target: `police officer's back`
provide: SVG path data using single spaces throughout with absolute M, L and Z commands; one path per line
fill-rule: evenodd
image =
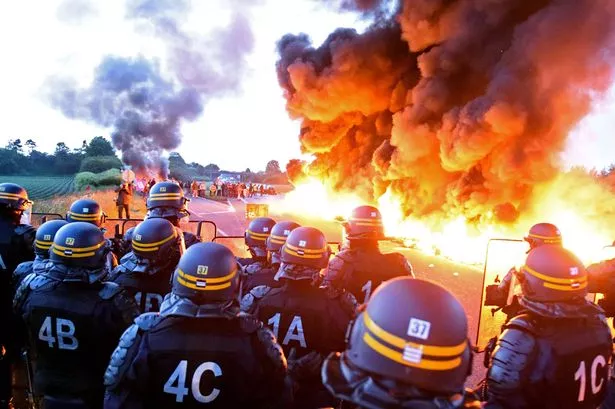
M 12 286 L 15 292 L 22 280 L 27 276 L 32 273 L 38 274 L 44 271 L 45 266 L 49 258 L 49 251 L 53 242 L 55 235 L 59 229 L 68 223 L 66 220 L 52 220 L 44 223 L 37 229 L 35 237 L 34 246 L 35 257 L 33 261 L 24 262 L 18 265 L 13 274 L 12 281 Z
M 135 228 L 132 239 L 133 257 L 124 257 L 119 266 L 115 268 L 109 279 L 126 289 L 128 293 L 134 297 L 139 307 L 141 312 L 152 312 L 159 311 L 163 298 L 171 290 L 171 277 L 184 250 L 183 237 L 182 232 L 165 219 L 159 218 L 145 220 Z
M 345 225 L 348 247 L 344 249 L 331 260 L 325 274 L 324 285 L 337 290 L 346 290 L 353 294 L 359 302 L 367 302 L 371 294 L 383 281 L 400 276 L 413 276 L 412 267 L 405 257 L 399 253 L 381 254 L 378 242 L 385 237 L 381 213 L 377 208 L 370 206 L 361 206 L 353 210 L 349 220 Z
M 334 401 L 321 384 L 318 370 L 311 371 L 306 368 L 323 359 L 330 352 L 343 348 L 345 333 L 356 307 L 356 301 L 346 293 L 331 299 L 325 290 L 312 284 L 319 276 L 320 271 L 326 266 L 330 255 L 330 251 L 323 234 L 315 228 L 307 227 L 299 227 L 291 232 L 281 250 L 281 266 L 276 278 L 283 281 L 282 287 L 272 289 L 258 301 L 258 296 L 253 300 L 256 302 L 255 315 L 270 327 L 276 335 L 289 359 L 290 374 L 297 386 L 295 407 L 320 407 L 333 404 Z M 311 361 L 302 368 L 304 358 Z M 243 304 L 242 308 L 252 309 Z
M 142 314 L 125 333 L 112 357 L 105 376 L 107 391 L 105 409 L 127 408 L 195 408 L 205 405 L 212 408 L 272 408 L 283 407 L 283 401 L 287 396 L 285 383 L 286 371 L 286 360 L 272 333 L 253 317 L 239 312 L 237 305 L 239 286 L 239 267 L 232 252 L 218 243 L 198 243 L 184 253 L 174 274 L 172 293 L 165 298 L 160 313 Z
M 0 329 L 0 351 L 4 351 L 4 356 L 0 358 L 0 409 L 8 407 L 11 394 L 11 361 L 18 349 L 18 341 L 15 336 L 14 319 L 11 311 L 12 297 L 11 277 L 15 269 L 20 263 L 34 259 L 33 243 L 36 231 L 31 226 L 20 223 L 23 212 L 29 208 L 32 203 L 28 198 L 26 190 L 21 186 L 10 183 L 1 183 L 0 188 Z
M 332 353 L 322 366 L 322 379 L 325 386 L 336 397 L 355 404 L 362 408 L 377 409 L 399 408 L 430 409 L 481 408 L 480 404 L 474 394 L 464 389 L 464 385 L 472 366 L 471 347 L 467 337 L 467 318 L 461 303 L 443 287 L 428 281 L 399 277 L 383 283 L 373 295 L 366 307 L 356 318 L 349 332 L 348 344 L 343 353 Z
M 252 220 L 249 224 L 244 236 L 246 247 L 247 247 L 251 257 L 247 258 L 238 258 L 238 262 L 245 267 L 255 264 L 253 268 L 263 268 L 268 266 L 267 257 L 267 241 L 276 222 L 272 219 L 268 217 L 259 217 Z
M 190 216 L 187 207 L 188 198 L 185 198 L 183 189 L 176 183 L 172 182 L 160 182 L 153 185 L 150 190 L 146 202 L 147 212 L 146 219 L 155 218 L 163 218 L 169 221 L 176 227 L 180 227 L 180 220 Z M 190 232 L 183 231 L 185 247 L 188 248 L 195 244 L 201 242 L 199 238 Z
M 610 360 L 613 349 L 611 335 L 602 310 L 594 304 L 586 301 L 588 278 L 585 268 L 575 255 L 559 246 L 551 244 L 538 247 L 529 252 L 524 266 L 516 274 L 521 284 L 522 294 L 519 301 L 524 311 L 505 325 L 492 355 L 487 380 L 489 399 L 487 408 L 561 408 L 597 408 L 605 397 Z
M 293 221 L 280 221 L 275 224 L 271 230 L 271 235 L 266 239 L 267 263 L 253 263 L 245 268 L 246 275 L 243 288 L 246 293 L 258 286 L 266 286 L 272 288 L 278 287 L 281 285 L 280 281 L 275 280 L 275 276 L 281 264 L 280 253 L 282 247 L 291 231 L 301 226 Z
M 37 366 L 34 379 L 36 393 L 44 396 L 45 408 L 98 408 L 102 406 L 104 388 L 101 381 L 108 359 L 120 336 L 138 313 L 134 300 L 116 284 L 99 282 L 106 275 L 105 264 L 106 254 L 109 250 L 102 232 L 92 224 L 81 222 L 74 222 L 60 228 L 55 237 L 51 249 L 50 262 L 43 273 L 38 275 L 32 274 L 23 279 L 15 297 L 14 310 L 22 317 L 28 332 L 32 348 L 37 358 Z

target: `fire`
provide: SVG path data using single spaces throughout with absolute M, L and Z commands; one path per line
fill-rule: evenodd
M 382 212 L 387 237 L 402 239 L 406 246 L 415 248 L 426 253 L 440 255 L 460 263 L 475 264 L 484 264 L 486 248 L 490 239 L 495 238 L 522 239 L 532 224 L 543 221 L 553 223 L 559 227 L 562 234 L 565 247 L 571 250 L 587 264 L 605 259 L 607 255 L 603 247 L 613 242 L 612 233 L 592 207 L 583 208 L 584 202 L 567 196 L 569 185 L 578 186 L 582 184 L 586 189 L 580 193 L 586 194 L 588 187 L 592 189 L 595 200 L 599 200 L 599 194 L 605 195 L 612 200 L 612 196 L 601 188 L 576 175 L 560 178 L 542 188 L 541 201 L 534 212 L 529 212 L 512 225 L 497 224 L 491 214 L 484 215 L 493 222 L 475 226 L 462 216 L 451 217 L 450 220 L 422 220 L 405 216 L 402 209 L 402 199 L 389 189 L 375 203 Z M 332 220 L 340 216 L 347 217 L 354 207 L 367 203 L 356 195 L 336 192 L 322 181 L 312 177 L 296 184 L 294 189 L 280 202 L 272 204 L 272 210 L 283 213 L 294 213 L 320 220 Z M 510 260 L 498 260 L 498 264 L 511 266 L 520 264 L 518 248 L 524 244 L 514 244 L 510 252 L 500 251 L 496 253 L 498 258 L 506 257 Z M 584 201 L 592 201 L 589 197 Z

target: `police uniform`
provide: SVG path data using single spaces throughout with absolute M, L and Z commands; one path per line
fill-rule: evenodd
M 379 210 L 372 206 L 359 206 L 353 210 L 349 219 L 344 225 L 348 242 L 348 247 L 344 249 L 331 260 L 324 277 L 323 285 L 336 291 L 345 290 L 349 292 L 360 302 L 365 303 L 369 300 L 370 296 L 382 282 L 400 276 L 410 276 L 414 277 L 412 267 L 405 257 L 399 253 L 381 254 L 377 242 L 385 238 L 382 216 Z
M 282 266 L 276 278 L 284 283 L 281 287 L 268 290 L 262 298 L 254 297 L 255 305 L 249 305 L 245 298 L 242 303 L 242 309 L 253 310 L 255 315 L 272 329 L 289 359 L 289 372 L 295 384 L 295 408 L 310 408 L 334 405 L 335 401 L 324 388 L 320 380 L 319 365 L 327 354 L 343 348 L 346 330 L 356 308 L 356 302 L 350 294 L 344 293 L 330 298 L 325 289 L 313 285 L 313 280 L 327 263 L 330 253 L 323 234 L 316 229 L 309 227 L 299 227 L 291 232 L 282 248 L 281 256 Z M 262 287 L 256 287 L 248 296 L 253 295 Z
M 171 277 L 184 250 L 183 238 L 180 230 L 172 225 L 169 221 L 161 218 L 146 219 L 136 227 L 132 240 L 133 251 L 121 259 L 121 263 L 113 272 L 109 280 L 123 287 L 130 295 L 134 297 L 142 313 L 159 311 L 164 297 L 171 289 Z
M 116 284 L 100 282 L 100 278 L 104 276 L 105 241 L 101 231 L 92 225 L 78 222 L 70 224 L 60 229 L 56 235 L 48 268 L 41 274 L 31 274 L 23 280 L 16 294 L 14 304 L 15 310 L 23 320 L 31 341 L 30 347 L 36 356 L 37 362 L 34 378 L 34 387 L 37 394 L 44 396 L 45 408 L 102 408 L 104 389 L 101 380 L 110 355 L 123 331 L 128 327 L 138 313 L 134 300 Z
M 333 353 L 326 359 L 321 372 L 323 384 L 336 397 L 361 408 L 374 409 L 405 408 L 430 409 L 481 408 L 477 395 L 465 389 L 465 382 L 472 368 L 472 352 L 467 336 L 467 318 L 461 303 L 447 290 L 432 282 L 403 277 L 390 280 L 379 287 L 368 304 L 360 313 L 349 328 L 348 343 L 343 353 Z
M 488 397 L 487 408 L 554 408 L 569 409 L 598 407 L 605 398 L 610 361 L 613 349 L 611 335 L 602 309 L 586 300 L 588 275 L 581 262 L 570 252 L 557 245 L 543 245 L 530 251 L 525 264 L 518 273 L 523 295 L 519 301 L 525 311 L 507 323 L 497 342 L 491 358 L 487 377 Z
M 286 360 L 272 333 L 252 316 L 239 313 L 236 300 L 239 284 L 238 266 L 230 249 L 216 243 L 200 243 L 187 250 L 174 273 L 173 290 L 164 300 L 160 312 L 141 315 L 122 337 L 116 350 L 113 354 L 105 375 L 106 395 L 104 409 L 169 408 L 193 408 L 205 406 L 215 408 L 281 408 L 289 398 L 286 383 Z
M 246 274 L 245 280 L 243 284 L 243 288 L 244 292 L 248 293 L 257 286 L 265 286 L 271 288 L 281 287 L 281 283 L 277 280 L 275 280 L 275 276 L 279 269 L 280 265 L 280 251 L 290 233 L 301 225 L 291 221 L 278 221 L 271 229 L 271 233 L 266 240 L 266 249 L 268 257 L 268 263 L 258 262 L 247 266 L 244 270 Z
M 5 347 L 5 356 L 0 359 L 0 409 L 7 408 L 11 397 L 11 362 L 15 357 L 21 341 L 15 336 L 15 321 L 12 312 L 12 303 L 13 289 L 11 285 L 13 272 L 20 263 L 33 260 L 34 256 L 33 244 L 35 236 L 35 229 L 31 226 L 20 223 L 21 214 L 33 204 L 28 198 L 26 190 L 18 185 L 10 183 L 1 183 L 0 188 L 0 329 L 0 350 Z

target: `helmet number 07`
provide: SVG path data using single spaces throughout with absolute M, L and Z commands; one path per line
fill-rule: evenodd
M 220 390 L 214 387 L 208 395 L 202 395 L 200 388 L 201 378 L 205 372 L 210 371 L 217 377 L 222 376 L 222 371 L 219 365 L 213 362 L 204 362 L 197 367 L 192 377 L 191 390 L 193 396 L 195 400 L 201 403 L 211 403 L 219 396 Z M 184 397 L 190 392 L 186 385 L 188 361 L 183 359 L 178 365 L 165 384 L 163 390 L 166 393 L 176 396 L 176 402 L 180 403 L 184 401 Z
M 598 376 L 598 367 L 604 368 L 607 364 L 606 358 L 601 355 L 597 355 L 593 360 L 590 370 L 591 391 L 593 395 L 597 395 L 603 387 L 605 380 Z M 578 402 L 582 402 L 585 400 L 587 380 L 587 373 L 585 361 L 581 361 L 575 374 L 575 381 L 579 381 L 580 385 L 579 384 Z

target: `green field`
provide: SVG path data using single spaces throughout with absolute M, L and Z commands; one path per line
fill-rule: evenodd
M 0 175 L 0 183 L 4 183 L 9 182 L 18 184 L 24 187 L 28 191 L 29 199 L 36 200 L 47 199 L 56 196 L 69 194 L 75 191 L 74 176 L 6 176 Z

